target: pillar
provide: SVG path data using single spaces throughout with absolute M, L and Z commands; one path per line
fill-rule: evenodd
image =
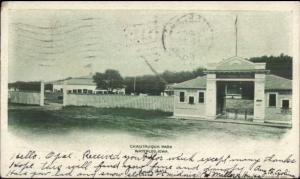
M 265 74 L 255 74 L 254 94 L 254 122 L 264 122 L 265 114 Z
M 43 106 L 44 106 L 44 83 L 45 82 L 41 81 L 40 86 L 40 104 L 38 105 Z
M 64 81 L 63 86 L 63 106 L 66 106 L 67 104 L 67 83 L 68 82 Z
M 216 90 L 216 74 L 207 74 L 206 92 L 206 117 L 209 119 L 215 119 L 216 117 Z

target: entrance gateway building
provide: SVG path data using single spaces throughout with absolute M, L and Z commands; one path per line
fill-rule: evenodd
M 210 64 L 206 71 L 206 75 L 197 78 L 173 85 L 174 93 L 174 117 L 195 117 L 201 119 L 237 119 L 258 122 L 274 121 L 277 122 L 291 122 L 292 94 L 292 81 L 285 78 L 270 74 L 265 67 L 266 63 L 254 63 L 240 57 L 235 56 L 215 64 Z

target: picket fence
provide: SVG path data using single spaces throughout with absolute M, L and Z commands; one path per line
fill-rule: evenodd
M 108 108 L 113 108 L 117 107 L 130 108 L 150 110 L 159 110 L 169 112 L 173 112 L 174 108 L 173 103 L 174 105 L 174 97 L 170 96 L 132 96 L 110 95 L 104 95 L 72 94 L 68 94 L 64 96 L 64 104 L 66 105 L 83 106 L 90 106 Z
M 8 98 L 8 99 L 10 103 L 27 104 L 36 105 L 40 105 L 40 92 L 34 92 L 16 91 L 9 91 Z

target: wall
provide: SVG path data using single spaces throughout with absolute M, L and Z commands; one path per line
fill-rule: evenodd
M 292 103 L 292 96 L 291 92 L 267 92 L 265 94 L 265 120 L 282 121 L 291 121 L 291 117 L 292 117 L 291 113 Z M 282 104 L 282 100 L 285 99 L 289 99 L 290 111 L 287 113 L 282 113 L 282 108 L 281 110 Z M 269 95 L 270 93 L 272 94 L 276 94 L 277 99 L 276 100 L 276 107 L 269 107 L 269 103 L 268 105 L 269 99 Z
M 32 92 L 16 91 L 9 91 L 9 101 L 10 103 L 27 104 L 40 105 L 40 92 Z
M 206 113 L 206 106 L 205 108 L 206 100 L 206 95 L 205 90 L 190 89 L 187 89 L 183 90 L 175 90 L 174 93 L 174 116 L 178 116 L 178 117 L 182 116 L 199 117 L 205 117 Z M 198 95 L 200 91 L 203 92 L 204 92 L 204 103 L 198 103 Z M 181 92 L 185 92 L 185 102 L 180 102 L 179 97 L 179 93 Z M 188 101 L 189 96 L 194 96 L 194 98 L 195 104 L 189 104 Z
M 205 114 L 207 119 L 213 120 L 216 119 L 217 111 L 217 102 L 216 98 L 217 92 L 216 75 L 217 74 L 211 74 L 209 73 L 205 76 L 207 76 L 206 85 L 206 108 L 205 110 L 206 114 Z
M 174 99 L 172 96 L 168 97 L 160 96 L 131 96 L 115 95 L 111 95 L 79 94 L 66 94 L 65 101 L 65 105 L 86 106 L 104 107 L 107 108 L 119 107 L 130 108 L 142 109 L 151 110 L 160 110 L 169 112 L 173 112 L 173 103 Z

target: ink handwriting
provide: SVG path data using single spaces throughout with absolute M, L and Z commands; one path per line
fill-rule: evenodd
M 103 153 L 88 149 L 82 152 L 63 152 L 51 151 L 43 153 L 32 150 L 15 154 L 10 157 L 8 168 L 6 175 L 8 177 L 30 177 L 34 178 L 45 177 L 87 177 L 91 178 L 102 177 L 189 177 L 207 177 L 218 178 L 227 177 L 239 178 L 243 177 L 252 178 L 274 177 L 289 178 L 295 178 L 296 174 L 293 171 L 297 163 L 296 157 L 292 154 L 285 156 L 279 156 L 272 154 L 261 157 L 236 157 L 232 154 L 227 154 L 211 156 L 203 156 L 198 153 L 181 153 L 177 154 L 155 153 L 124 153 L 120 152 L 116 153 L 111 152 Z

